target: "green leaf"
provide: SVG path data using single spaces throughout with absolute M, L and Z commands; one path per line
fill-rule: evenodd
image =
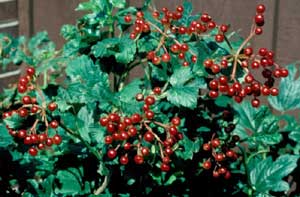
M 289 71 L 289 73 L 288 77 L 282 79 L 280 84 L 279 87 L 279 95 L 277 96 L 270 96 L 268 99 L 273 108 L 274 108 L 280 111 L 285 111 L 299 109 L 300 107 L 300 77 L 296 78 L 295 79 L 296 75 L 298 69 L 299 71 L 299 65 L 298 67 L 296 63 L 294 64 L 289 65 L 286 67 Z
M 59 181 L 60 185 L 55 188 L 55 192 L 60 194 L 69 195 L 74 195 L 78 194 L 81 190 L 81 177 L 77 169 L 73 168 L 69 168 L 68 170 L 62 170 L 58 171 L 56 175 L 56 179 Z
M 172 74 L 170 78 L 170 82 L 172 86 L 180 85 L 184 85 L 185 83 L 193 78 L 193 75 L 189 67 L 182 67 L 179 69 L 175 70 L 173 74 Z
M 197 105 L 198 93 L 198 87 L 177 86 L 173 86 L 172 88 L 167 91 L 167 100 L 173 104 L 177 106 L 181 106 L 186 107 L 191 109 L 195 109 Z
M 124 8 L 126 4 L 126 0 L 109 0 L 110 3 L 115 7 L 120 8 Z
M 276 161 L 272 161 L 271 157 L 268 157 L 267 159 L 260 161 L 255 165 L 253 167 L 250 172 L 250 178 L 251 184 L 255 187 L 256 191 L 263 193 L 265 193 L 269 191 L 270 190 L 278 192 L 283 191 L 287 191 L 289 188 L 289 184 L 281 179 L 285 177 L 291 173 L 297 166 L 298 156 L 290 155 L 281 155 L 280 157 L 276 159 Z
M 107 3 L 109 3 L 105 0 L 91 0 L 89 1 L 80 3 L 76 9 L 77 10 L 85 10 L 95 12 L 100 12 L 105 11 L 103 10 L 107 7 Z
M 82 107 L 78 113 L 77 116 L 78 119 L 81 120 L 81 121 L 77 123 L 77 124 L 79 128 L 79 133 L 83 139 L 89 143 L 91 142 L 90 134 L 91 130 L 95 129 L 94 126 L 93 113 L 88 111 L 87 108 L 88 107 Z
M 25 119 L 20 117 L 17 113 L 13 113 L 12 116 L 5 118 L 4 121 L 7 126 L 12 129 L 16 129 L 20 128 L 23 124 L 23 123 L 25 120 Z
M 201 143 L 199 139 L 198 139 L 194 141 L 190 140 L 187 136 L 184 136 L 183 140 L 182 140 L 178 143 L 184 147 L 184 150 L 176 153 L 179 157 L 185 160 L 189 160 L 188 159 L 192 160 L 193 158 L 193 154 L 198 152 L 200 149 L 200 147 Z
M 256 147 L 258 144 L 271 145 L 279 143 L 283 139 L 279 132 L 279 128 L 278 123 L 279 119 L 275 116 L 271 114 L 270 110 L 265 106 L 261 106 L 260 108 L 256 109 L 251 106 L 250 102 L 244 102 L 241 104 L 234 104 L 234 109 L 239 113 L 238 123 L 234 132 L 235 134 L 239 135 L 242 139 L 246 139 L 251 147 Z
M 0 124 L 0 147 L 6 147 L 12 144 L 13 144 L 13 140 L 12 136 L 8 133 L 8 131 L 4 125 L 2 124 Z

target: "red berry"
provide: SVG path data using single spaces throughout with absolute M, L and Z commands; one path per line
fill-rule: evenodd
M 219 65 L 215 64 L 213 64 L 211 68 L 211 71 L 215 74 L 219 73 L 221 69 Z
M 109 135 L 110 136 L 106 136 L 104 140 L 105 144 L 111 144 L 113 141 L 113 137 Z
M 61 144 L 62 140 L 62 137 L 59 135 L 57 134 L 52 137 L 53 143 L 57 145 Z
M 224 160 L 225 158 L 225 157 L 224 153 L 217 153 L 215 156 L 215 160 L 219 162 Z
M 170 163 L 170 158 L 166 156 L 167 157 L 163 157 L 162 160 L 162 162 L 166 164 Z
M 38 145 L 38 149 L 43 150 L 45 147 L 46 146 L 42 143 L 39 143 Z
M 185 52 L 189 50 L 189 46 L 185 43 L 180 46 L 181 51 Z
M 263 57 L 267 55 L 267 49 L 265 48 L 260 48 L 259 51 L 259 55 Z
M 175 126 L 171 126 L 169 129 L 169 133 L 174 136 L 176 136 L 178 132 L 177 128 Z
M 130 39 L 132 39 L 132 40 L 136 38 L 136 34 L 135 33 L 131 33 L 130 35 Z
M 152 142 L 154 139 L 154 134 L 153 136 L 152 132 L 148 131 L 144 134 L 144 140 L 148 142 Z
M 148 105 L 153 105 L 155 102 L 155 98 L 152 96 L 147 96 L 145 99 L 145 103 Z
M 32 76 L 35 74 L 35 69 L 32 67 L 28 67 L 26 70 L 27 75 Z
M 161 163 L 160 169 L 162 170 L 160 171 L 168 172 L 170 170 L 170 166 L 169 165 L 165 163 Z
M 40 143 L 42 143 L 46 141 L 48 137 L 44 132 L 43 134 L 39 134 L 38 137 Z
M 132 125 L 132 121 L 131 118 L 127 117 L 124 117 L 123 122 L 124 122 L 126 126 L 128 126 Z
M 30 136 L 26 136 L 24 139 L 24 142 L 22 142 L 26 145 L 28 145 L 32 144 L 32 141 Z
M 209 88 L 213 90 L 217 90 L 218 88 L 218 82 L 215 78 L 213 81 L 212 79 L 209 83 Z
M 109 113 L 108 119 L 113 122 L 118 123 L 120 122 L 120 116 L 116 113 L 111 113 L 110 115 Z
M 281 77 L 281 70 L 278 68 L 273 71 L 273 76 L 277 78 Z
M 253 49 L 250 47 L 248 47 L 244 49 L 244 54 L 248 56 L 251 56 L 253 53 Z
M 213 90 L 209 91 L 209 97 L 213 98 L 217 98 L 218 96 L 218 92 Z
M 31 156 L 36 156 L 38 152 L 38 150 L 36 148 L 32 147 L 28 150 L 28 151 Z
M 201 17 L 201 21 L 207 23 L 205 22 L 209 22 L 211 19 L 211 18 L 207 13 L 203 13 Z
M 219 139 L 217 138 L 216 138 L 212 140 L 211 143 L 214 148 L 215 148 L 219 147 L 221 143 Z
M 184 61 L 182 64 L 182 66 L 186 67 L 189 66 L 189 62 L 188 61 Z
M 54 120 L 50 122 L 50 126 L 51 128 L 56 129 L 58 127 L 59 123 L 55 120 Z
M 254 62 L 253 61 L 251 65 L 252 69 L 258 69 L 260 65 L 259 62 L 255 61 Z
M 173 125 L 178 126 L 180 125 L 181 119 L 178 117 L 174 117 L 174 119 L 173 117 L 171 121 Z
M 197 61 L 197 56 L 193 55 L 192 54 L 191 61 L 194 63 L 198 62 Z
M 153 19 L 154 18 L 158 18 L 160 15 L 161 14 L 157 11 L 156 11 L 152 12 Z
M 281 77 L 287 77 L 289 73 L 288 69 L 284 68 L 281 68 Z
M 167 53 L 166 53 L 162 55 L 161 59 L 162 61 L 167 63 L 168 62 L 169 62 L 171 58 L 169 54 Z
M 31 104 L 31 97 L 29 96 L 24 96 L 22 99 L 22 103 L 25 104 Z
M 255 34 L 257 35 L 261 35 L 263 33 L 263 29 L 261 27 L 257 27 L 255 30 Z
M 247 74 L 245 77 L 245 82 L 248 83 L 252 83 L 254 81 L 254 77 L 250 74 Z
M 263 14 L 257 14 L 255 17 L 255 23 L 259 26 L 263 26 L 264 24 L 264 18 Z
M 121 133 L 120 131 L 120 136 L 121 140 L 127 140 L 129 137 L 128 133 L 124 131 L 122 131 Z
M 154 112 L 150 110 L 149 110 L 145 112 L 146 118 L 149 119 L 153 119 L 154 117 Z
M 214 178 L 218 178 L 220 175 L 218 171 L 213 171 L 213 176 Z
M 114 149 L 109 149 L 107 153 L 107 155 L 110 159 L 114 159 L 117 155 L 117 151 Z
M 153 89 L 153 93 L 157 95 L 161 94 L 161 88 L 160 87 L 156 87 Z
M 136 113 L 137 114 L 133 114 L 131 118 L 133 124 L 138 123 L 142 120 L 142 116 L 141 118 L 140 114 Z
M 263 4 L 259 4 L 258 6 L 257 4 L 256 11 L 258 13 L 264 13 L 265 11 L 265 6 Z
M 224 41 L 224 35 L 220 34 L 217 34 L 215 37 L 215 41 L 220 43 Z
M 210 161 L 205 161 L 202 165 L 205 170 L 206 168 L 206 170 L 210 169 L 212 164 L 211 163 Z
M 222 167 L 218 169 L 219 174 L 225 174 L 227 171 L 228 170 L 224 167 Z
M 210 144 L 206 143 L 205 144 L 204 143 L 202 147 L 204 149 L 202 150 L 209 151 L 211 150 L 211 148 Z
M 221 64 L 222 68 L 227 68 L 228 66 L 228 61 L 226 60 L 222 60 L 220 64 Z
M 165 153 L 168 155 L 172 155 L 173 153 L 173 151 L 171 147 L 167 147 L 166 149 L 165 147 Z
M 137 129 L 134 127 L 132 127 L 128 129 L 128 132 L 129 136 L 133 137 L 134 136 L 137 134 Z
M 228 81 L 226 76 L 220 76 L 218 82 L 219 80 L 219 83 L 223 85 L 227 85 Z
M 139 165 L 143 163 L 144 162 L 144 158 L 140 155 L 135 155 L 134 159 L 135 163 Z
M 127 141 L 124 145 L 124 150 L 130 150 L 131 146 L 132 145 L 128 142 Z
M 270 93 L 270 89 L 267 87 L 262 87 L 261 93 L 265 96 L 268 96 Z
M 28 85 L 29 80 L 25 77 L 21 77 L 19 80 L 19 85 L 26 86 Z
M 53 142 L 52 138 L 47 138 L 45 144 L 48 146 L 52 146 L 53 144 Z
M 109 122 L 106 126 L 106 130 L 111 133 L 115 132 L 116 131 L 116 127 L 113 123 Z
M 178 53 L 180 49 L 180 45 L 177 44 L 173 44 L 170 49 L 173 53 Z
M 210 29 L 212 29 L 216 27 L 216 23 L 214 21 L 210 21 L 209 23 L 208 21 L 207 27 Z M 204 27 L 206 26 L 202 26 L 202 29 L 203 27 L 202 31 L 205 32 L 206 30 L 207 29 L 203 28 Z
M 124 20 L 126 23 L 130 23 L 132 19 L 131 16 L 132 15 L 126 15 L 125 17 L 124 15 Z
M 186 29 L 185 27 L 179 27 L 178 32 L 180 34 L 185 34 L 187 30 Z
M 18 112 L 19 116 L 24 118 L 25 117 L 28 115 L 28 110 L 26 108 L 22 108 L 18 110 Z
M 205 59 L 204 65 L 205 67 L 210 68 L 213 64 L 213 60 L 209 59 L 207 59 L 206 61 Z
M 230 171 L 227 171 L 224 176 L 225 179 L 230 179 L 231 178 L 231 174 Z
M 139 18 L 143 18 L 144 14 L 142 11 L 138 11 L 136 14 L 137 17 Z
M 142 155 L 144 156 L 148 156 L 150 152 L 149 148 L 147 147 L 142 147 L 141 150 Z
M 36 134 L 31 134 L 31 136 L 30 137 L 33 144 L 37 144 L 39 141 L 38 135 Z
M 229 150 L 226 152 L 226 156 L 229 158 L 233 158 L 235 154 L 236 153 L 232 150 Z
M 104 118 L 100 118 L 99 121 L 100 125 L 102 126 L 106 126 L 107 125 L 109 121 L 108 118 L 102 117 Z
M 226 25 L 221 25 L 219 29 L 220 29 L 220 31 L 224 33 L 228 31 L 228 26 Z
M 48 104 L 48 108 L 50 111 L 54 111 L 57 107 L 57 104 L 53 102 Z
M 277 96 L 279 94 L 279 90 L 276 88 L 271 88 L 270 92 L 271 90 L 271 93 L 272 96 Z
M 124 165 L 128 164 L 129 160 L 127 156 L 121 156 L 120 158 L 120 162 L 123 166 Z
M 182 5 L 178 5 L 180 6 L 177 6 L 176 10 L 179 12 L 183 12 L 184 10 L 183 6 Z
M 236 92 L 238 92 L 242 90 L 242 86 L 239 82 L 235 82 L 235 84 L 234 82 L 232 86 Z

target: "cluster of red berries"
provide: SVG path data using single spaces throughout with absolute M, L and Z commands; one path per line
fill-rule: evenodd
M 240 140 L 239 136 L 235 135 L 231 137 L 231 139 L 227 142 L 223 141 L 218 138 L 214 138 L 212 139 L 208 142 L 204 144 L 203 145 L 203 150 L 210 153 L 212 155 L 202 163 L 202 167 L 206 170 L 213 169 L 212 175 L 216 178 L 220 176 L 221 175 L 223 175 L 225 179 L 229 179 L 231 177 L 231 173 L 227 166 L 231 162 L 237 160 L 238 156 L 236 152 L 232 148 L 236 145 L 234 144 Z
M 181 26 L 177 21 L 182 18 L 184 9 L 183 6 L 179 5 L 174 12 L 170 11 L 166 8 L 162 8 L 162 13 L 156 10 L 152 12 L 152 17 L 163 27 L 160 27 L 150 22 L 145 20 L 143 12 L 139 11 L 136 14 L 133 30 L 130 35 L 130 39 L 135 39 L 143 32 L 155 31 L 161 33 L 161 38 L 160 43 L 156 49 L 147 53 L 147 59 L 153 63 L 154 65 L 158 65 L 162 62 L 170 62 L 172 55 L 171 57 L 170 53 L 177 55 L 178 59 L 182 61 L 182 66 L 189 66 L 191 61 L 193 63 L 197 62 L 197 55 L 192 53 L 189 49 L 189 45 L 185 43 L 181 43 L 175 39 L 176 36 L 185 35 L 191 35 L 193 34 L 198 35 L 218 27 L 219 33 L 215 36 L 216 42 L 222 42 L 224 39 L 224 35 L 228 30 L 228 25 L 222 25 L 218 26 L 212 19 L 209 15 L 205 13 L 197 20 L 193 21 L 187 26 Z M 131 23 L 132 19 L 131 15 L 124 16 L 124 22 Z M 169 36 L 166 32 L 170 30 L 174 36 Z M 171 40 L 171 42 L 166 42 L 167 38 Z M 164 52 L 159 52 L 162 47 Z M 188 50 L 191 54 L 187 54 Z
M 274 62 L 274 52 L 269 51 L 265 48 L 259 48 L 258 54 L 254 54 L 252 47 L 246 47 L 241 50 L 240 54 L 234 55 L 229 55 L 222 58 L 219 64 L 211 59 L 204 60 L 204 66 L 211 71 L 213 75 L 217 75 L 217 78 L 213 79 L 209 82 L 209 96 L 212 98 L 217 98 L 220 93 L 233 97 L 235 101 L 239 103 L 243 101 L 246 96 L 253 96 L 251 103 L 253 107 L 259 107 L 260 103 L 259 96 L 269 96 L 267 95 L 277 96 L 279 92 L 278 88 L 273 87 L 275 82 L 276 78 L 284 77 L 288 77 L 288 69 L 282 68 Z M 257 13 L 255 20 L 256 28 L 252 30 L 252 35 L 257 34 L 258 31 L 262 33 L 261 27 L 264 23 L 263 13 L 265 9 L 264 5 L 257 5 Z M 239 66 L 246 72 L 243 83 L 239 82 L 235 79 L 235 75 L 237 68 Z M 265 81 L 261 82 L 257 79 L 251 74 L 251 70 L 256 70 L 261 68 L 262 69 L 261 73 Z M 233 66 L 232 71 L 231 79 L 229 79 L 224 75 L 222 75 L 222 70 L 225 69 L 227 70 L 229 64 Z M 230 82 L 232 79 L 232 83 Z
M 30 90 L 30 91 L 34 89 L 34 87 L 31 83 L 35 76 L 35 69 L 32 67 L 28 67 L 26 70 L 26 75 L 19 78 L 18 87 L 18 92 L 20 93 L 24 93 L 28 90 Z
M 170 157 L 174 151 L 174 145 L 183 138 L 183 134 L 179 132 L 177 127 L 180 125 L 180 117 L 175 117 L 172 119 L 170 124 L 164 124 L 153 120 L 155 115 L 151 108 L 156 102 L 155 95 L 149 95 L 145 97 L 140 93 L 136 95 L 136 100 L 140 102 L 144 102 L 143 108 L 144 114 L 135 113 L 130 117 L 120 115 L 117 113 L 112 113 L 104 117 L 101 117 L 99 121 L 102 126 L 106 127 L 108 134 L 104 140 L 109 147 L 107 154 L 108 158 L 113 159 L 117 157 L 118 151 L 121 155 L 119 159 L 120 164 L 124 165 L 128 164 L 131 153 L 134 161 L 136 164 L 140 164 L 144 163 L 144 158 L 148 157 L 150 153 L 150 149 L 149 147 L 158 143 L 162 161 L 160 167 L 162 171 L 169 171 L 170 168 L 169 164 L 171 160 Z M 154 125 L 165 129 L 165 133 L 161 134 L 154 132 Z M 158 87 L 153 89 L 153 94 L 160 94 L 162 90 Z M 161 138 L 164 137 L 164 142 Z
M 30 117 L 35 117 L 35 121 L 31 127 L 26 129 L 20 129 L 16 130 L 11 128 L 7 125 L 7 128 L 10 135 L 17 138 L 22 139 L 25 145 L 29 145 L 33 146 L 29 148 L 29 154 L 33 156 L 37 156 L 38 150 L 42 150 L 53 145 L 53 144 L 57 145 L 61 144 L 62 140 L 61 136 L 56 133 L 54 136 L 50 137 L 48 135 L 48 127 L 53 129 L 57 129 L 59 125 L 58 120 L 53 120 L 48 123 L 46 112 L 47 108 L 51 113 L 57 109 L 57 104 L 53 102 L 49 103 L 47 107 L 45 107 L 38 105 L 36 97 L 33 97 L 28 95 L 24 95 L 21 100 L 22 106 L 15 110 L 10 111 L 2 113 L 2 117 L 4 120 L 15 115 L 15 114 L 23 119 L 27 119 Z M 35 72 L 34 68 L 30 67 L 26 69 L 27 75 L 22 77 L 19 79 L 18 90 L 21 93 L 25 93 L 28 89 L 32 91 L 35 87 L 31 80 L 35 77 Z M 36 131 L 40 123 L 46 127 L 45 131 Z

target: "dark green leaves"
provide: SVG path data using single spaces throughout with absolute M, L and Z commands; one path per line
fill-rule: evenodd
M 296 78 L 295 79 L 296 75 L 298 69 L 299 71 L 299 65 L 297 64 L 292 64 L 285 67 L 289 70 L 289 74 L 288 77 L 282 79 L 280 84 L 279 87 L 279 95 L 274 97 L 269 97 L 268 99 L 271 105 L 276 109 L 280 111 L 285 111 L 299 109 L 300 107 L 300 77 Z
M 11 135 L 9 135 L 8 131 L 4 125 L 2 124 L 0 124 L 0 147 L 5 147 L 11 145 L 13 143 L 13 139 Z
M 167 92 L 167 97 L 168 101 L 177 106 L 181 106 L 193 109 L 196 108 L 197 104 L 198 96 L 198 90 L 201 88 L 205 88 L 206 84 L 203 78 L 196 78 L 191 71 L 190 68 L 182 67 L 182 68 L 175 70 L 175 71 L 171 77 L 170 82 L 172 86 Z
M 124 38 L 108 38 L 99 42 L 95 45 L 92 48 L 92 53 L 97 57 L 101 57 L 99 58 L 114 56 L 117 62 L 120 63 L 126 64 L 132 61 L 136 52 L 136 46 L 135 42 L 127 37 L 122 37 Z
M 262 106 L 258 109 L 253 108 L 249 102 L 244 102 L 241 104 L 235 104 L 234 109 L 239 113 L 239 118 L 237 126 L 234 132 L 238 135 L 243 139 L 247 139 L 250 145 L 256 147 L 260 143 L 267 145 L 271 145 L 276 144 L 280 142 L 282 138 L 281 134 L 279 132 L 278 121 L 279 119 L 275 116 L 272 115 L 270 111 L 266 106 Z
M 276 161 L 272 161 L 272 160 L 271 156 L 264 160 L 258 162 L 252 170 L 251 168 L 250 175 L 250 180 L 252 185 L 255 189 L 257 192 L 264 193 L 268 193 L 269 190 L 278 192 L 281 191 L 287 191 L 289 188 L 289 184 L 285 181 L 281 180 L 289 174 L 296 168 L 297 164 L 298 156 L 290 155 L 281 155 Z

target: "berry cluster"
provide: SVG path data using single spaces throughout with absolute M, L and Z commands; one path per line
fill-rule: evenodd
M 184 9 L 183 6 L 179 5 L 174 12 L 170 11 L 166 8 L 162 8 L 162 13 L 156 10 L 152 12 L 152 17 L 158 23 L 156 24 L 152 23 L 144 18 L 144 13 L 140 11 L 137 11 L 134 24 L 133 29 L 130 35 L 130 39 L 137 39 L 142 33 L 155 32 L 159 32 L 161 36 L 160 42 L 155 50 L 149 51 L 147 55 L 147 59 L 153 63 L 154 65 L 158 65 L 162 62 L 170 62 L 172 56 L 171 53 L 177 56 L 179 60 L 181 60 L 183 66 L 189 66 L 191 61 L 193 63 L 197 62 L 197 55 L 192 52 L 189 48 L 188 44 L 179 42 L 176 38 L 183 35 L 187 35 L 191 36 L 193 35 L 198 36 L 208 31 L 213 29 L 218 28 L 218 32 L 215 36 L 215 40 L 218 42 L 222 42 L 224 39 L 224 33 L 228 31 L 228 25 L 222 25 L 218 26 L 212 19 L 209 15 L 205 13 L 197 20 L 192 21 L 188 26 L 181 25 L 179 21 L 182 18 Z M 132 21 L 131 15 L 124 16 L 124 21 L 128 23 Z
M 235 135 L 225 141 L 226 140 L 221 140 L 218 138 L 214 138 L 214 134 L 212 138 L 209 142 L 203 144 L 203 150 L 209 153 L 209 158 L 205 160 L 202 164 L 202 167 L 206 170 L 213 168 L 213 177 L 217 178 L 221 175 L 223 175 L 225 179 L 229 179 L 231 177 L 231 173 L 228 167 L 229 163 L 234 161 L 237 160 L 238 156 L 234 149 L 233 148 L 235 147 L 235 143 L 239 141 L 240 140 L 239 136 Z M 227 127 L 228 129 L 231 127 Z
M 47 116 L 47 110 L 52 113 L 57 107 L 57 103 L 52 102 L 47 105 L 42 104 L 42 106 L 38 105 L 36 97 L 33 97 L 29 95 L 24 95 L 21 100 L 21 107 L 15 110 L 10 111 L 3 113 L 2 118 L 5 119 L 15 116 L 18 116 L 23 119 L 27 120 L 23 122 L 27 125 L 17 130 L 11 128 L 10 129 L 8 125 L 6 126 L 10 135 L 17 138 L 22 139 L 25 145 L 31 145 L 28 151 L 31 156 L 37 156 L 38 150 L 42 150 L 47 147 L 51 147 L 53 144 L 57 145 L 61 144 L 62 140 L 61 136 L 57 133 L 56 129 L 58 128 L 59 124 L 57 120 L 52 120 L 48 123 Z M 27 70 L 27 75 L 19 79 L 18 90 L 20 93 L 24 93 L 28 90 L 33 91 L 36 87 L 31 83 L 35 76 L 35 72 L 34 68 L 30 67 Z M 56 134 L 49 138 L 48 131 L 49 127 L 56 130 Z M 27 124 L 32 122 L 29 128 Z M 32 117 L 35 121 L 31 121 Z
M 150 108 L 156 103 L 155 95 L 160 94 L 162 90 L 158 87 L 153 89 L 153 95 L 149 95 L 145 97 L 140 93 L 136 95 L 136 100 L 139 102 L 144 102 L 143 108 L 144 114 L 136 113 L 131 116 L 132 117 L 123 116 L 117 113 L 111 113 L 104 117 L 101 117 L 99 121 L 102 126 L 106 127 L 108 134 L 105 138 L 105 142 L 109 147 L 107 154 L 108 158 L 112 159 L 116 158 L 118 153 L 121 155 L 119 159 L 120 164 L 125 165 L 129 163 L 129 157 L 132 157 L 136 164 L 142 164 L 145 158 L 150 156 L 150 147 L 157 144 L 159 147 L 159 153 L 162 160 L 160 167 L 162 171 L 170 171 L 170 157 L 177 146 L 174 145 L 183 138 L 183 134 L 178 131 L 178 127 L 181 121 L 179 117 L 174 117 L 171 121 L 171 123 L 165 124 L 154 120 L 155 114 Z M 162 127 L 165 132 L 159 133 L 158 127 Z
M 244 47 L 247 43 L 254 35 L 258 35 L 262 33 L 262 27 L 264 24 L 264 18 L 263 13 L 265 10 L 265 5 L 258 5 L 253 27 L 249 36 L 237 51 L 236 54 L 234 54 L 223 57 L 218 61 L 210 59 L 204 60 L 204 67 L 210 71 L 216 77 L 209 82 L 209 89 L 210 87 L 209 96 L 212 98 L 217 98 L 220 93 L 233 97 L 235 101 L 239 103 L 243 101 L 246 96 L 253 96 L 251 103 L 253 107 L 258 107 L 260 104 L 259 96 L 269 96 L 267 95 L 277 96 L 279 92 L 277 88 L 273 87 L 276 78 L 284 77 L 288 77 L 288 70 L 279 66 L 274 60 L 274 52 L 269 51 L 265 48 L 260 48 L 257 54 L 254 53 L 253 48 L 249 47 Z M 238 67 L 245 73 L 243 82 L 237 81 L 236 74 Z M 222 70 L 227 71 L 230 64 L 232 67 L 232 72 L 230 80 L 224 75 L 222 74 Z M 257 72 L 258 69 L 261 69 L 262 76 L 265 80 L 259 80 L 259 77 L 255 78 L 253 72 Z

